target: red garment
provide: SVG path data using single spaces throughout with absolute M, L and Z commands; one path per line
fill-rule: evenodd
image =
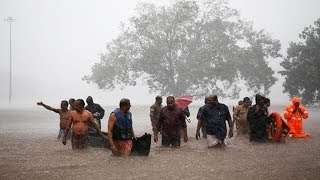
M 85 149 L 89 148 L 89 144 L 90 146 L 88 136 L 87 134 L 81 135 L 77 135 L 73 133 L 72 132 L 72 137 L 71 141 L 72 147 L 73 150 L 78 149 Z
M 117 151 L 121 154 L 123 154 L 131 152 L 131 150 L 133 145 L 132 140 L 113 140 L 114 146 L 115 146 Z
M 300 105 L 302 104 L 299 105 L 299 110 L 300 108 L 301 112 L 297 111 L 293 113 L 293 111 L 295 108 L 295 103 L 301 103 L 300 102 L 299 98 L 295 97 L 292 100 L 292 104 L 289 105 L 285 108 L 284 117 L 287 121 L 287 125 L 288 125 L 290 129 L 289 134 L 293 134 L 291 135 L 296 138 L 300 138 L 309 137 L 310 135 L 310 134 L 303 132 L 303 127 L 302 120 L 308 118 L 308 113 L 304 106 Z
M 157 125 L 156 131 L 157 133 L 160 129 L 162 134 L 163 135 L 169 137 L 173 139 L 180 139 L 181 135 L 180 130 L 187 127 L 185 118 L 185 114 L 184 111 L 177 107 L 176 107 L 173 109 L 168 108 L 168 106 L 166 106 L 161 109 L 159 118 L 159 122 Z

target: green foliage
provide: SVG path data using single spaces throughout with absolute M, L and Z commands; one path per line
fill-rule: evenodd
M 101 55 L 101 61 L 93 66 L 91 75 L 85 76 L 83 80 L 97 84 L 101 88 L 112 90 L 117 85 L 135 85 L 138 78 L 148 85 L 151 91 L 165 95 L 171 94 L 175 96 L 190 93 L 200 98 L 210 92 L 215 93 L 219 96 L 237 98 L 240 90 L 239 81 L 243 80 L 246 84 L 248 89 L 268 95 L 270 87 L 275 83 L 274 71 L 268 66 L 266 59 L 279 57 L 280 44 L 278 40 L 274 40 L 264 31 L 256 31 L 252 28 L 252 24 L 241 20 L 236 10 L 229 8 L 224 0 L 208 0 L 201 3 L 194 1 L 176 1 L 172 6 L 157 6 L 148 3 L 140 4 L 135 15 L 130 19 L 129 23 L 122 26 L 120 35 L 107 45 L 106 53 Z
M 304 42 L 294 43 L 296 42 L 291 42 L 287 51 L 287 56 L 280 65 L 285 69 L 279 73 L 285 76 L 284 92 L 288 92 L 290 96 L 300 96 L 304 103 L 310 104 L 319 103 L 320 99 L 320 60 L 320 18 L 314 22 L 314 26 L 310 26 L 305 28 L 299 36 Z

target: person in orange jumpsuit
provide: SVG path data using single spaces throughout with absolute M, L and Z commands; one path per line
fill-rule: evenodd
M 308 118 L 308 113 L 304 106 L 303 107 L 300 103 L 300 99 L 298 97 L 294 97 L 292 100 L 292 104 L 287 106 L 285 109 L 284 116 L 284 117 L 287 121 L 287 125 L 288 125 L 290 129 L 289 134 L 293 136 L 291 137 L 300 138 L 308 137 L 311 135 L 303 131 L 303 125 L 302 120 Z
M 278 112 L 274 112 L 270 114 L 269 118 L 271 119 L 271 123 L 269 127 L 268 125 L 268 130 L 267 130 L 269 137 L 269 141 L 272 142 L 286 142 L 286 139 L 288 135 L 289 131 L 290 130 L 288 126 L 283 120 Z

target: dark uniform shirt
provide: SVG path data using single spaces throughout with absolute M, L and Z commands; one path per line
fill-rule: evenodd
M 256 100 L 256 105 L 250 107 L 247 114 L 247 119 L 249 123 L 250 133 L 250 141 L 265 142 L 267 142 L 267 130 L 266 132 L 267 125 L 269 122 L 268 114 L 267 110 L 265 106 L 261 106 L 258 111 L 256 110 L 259 102 L 260 102 L 266 98 L 260 95 L 258 93 L 255 98 Z
M 175 109 L 170 109 L 166 106 L 161 109 L 159 118 L 159 122 L 157 126 L 157 132 L 161 128 L 162 135 L 175 139 L 180 139 L 181 135 L 180 130 L 187 127 L 185 117 L 184 111 L 177 107 L 173 108 Z
M 90 111 L 93 115 L 93 116 L 96 120 L 101 130 L 101 120 L 104 116 L 105 110 L 98 104 L 95 103 L 88 105 L 85 107 L 85 111 L 86 110 Z M 89 123 L 89 125 L 88 130 L 89 128 L 89 133 L 93 133 L 97 131 L 94 128 L 92 123 Z M 99 115 L 96 115 L 96 113 L 99 113 Z
M 105 110 L 98 104 L 94 103 L 90 105 L 87 105 L 85 108 L 85 110 L 91 111 L 90 112 L 93 114 L 94 118 L 95 118 L 99 120 L 103 118 L 104 116 Z M 97 116 L 94 114 L 96 113 L 98 112 L 100 114 Z
M 216 107 L 210 104 L 206 104 L 203 108 L 200 119 L 204 121 L 204 126 L 206 131 L 208 135 L 214 135 L 220 140 L 224 140 L 226 137 L 227 132 L 226 121 L 231 119 L 231 116 L 228 108 L 226 105 L 219 103 Z
M 269 121 L 268 115 L 267 113 L 267 109 L 263 107 L 258 111 L 256 111 L 256 106 L 258 106 L 259 105 L 254 105 L 249 108 L 247 116 L 247 119 L 249 123 L 250 131 L 250 140 L 253 141 L 263 142 L 267 142 L 267 130 L 266 132 L 267 125 Z

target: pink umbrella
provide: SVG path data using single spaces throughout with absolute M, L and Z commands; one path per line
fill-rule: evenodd
M 187 96 L 181 96 L 177 98 L 176 98 L 175 102 L 177 106 L 183 110 L 192 102 L 193 96 L 189 95 Z

